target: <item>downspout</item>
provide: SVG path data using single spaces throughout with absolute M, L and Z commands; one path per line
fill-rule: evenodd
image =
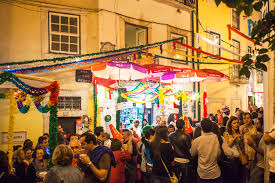
M 196 0 L 196 17 L 197 15 L 196 20 L 196 32 L 199 33 L 199 21 L 198 23 L 199 18 L 198 15 L 199 17 L 198 6 L 198 1 L 200 0 Z M 201 103 L 199 98 L 198 101 L 198 121 L 201 121 Z M 200 69 L 199 64 L 199 59 L 197 59 L 197 69 Z M 198 82 L 198 92 L 200 92 L 200 82 Z M 197 57 L 199 57 L 199 53 L 197 51 Z M 199 40 L 198 41 L 199 43 Z
M 192 46 L 195 47 L 195 39 L 194 34 L 195 36 L 194 29 L 194 11 L 193 9 L 191 16 L 191 27 L 192 31 L 191 29 L 192 33 Z M 193 111 L 193 119 L 197 118 L 196 117 L 196 101 L 193 101 L 194 108 Z M 195 69 L 195 60 L 196 59 L 192 58 L 192 69 Z M 193 92 L 197 91 L 196 90 L 196 84 L 197 83 L 193 82 Z M 192 50 L 192 56 L 196 55 L 195 54 L 194 50 Z

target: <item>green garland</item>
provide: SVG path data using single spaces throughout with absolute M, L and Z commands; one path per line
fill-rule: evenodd
M 57 105 L 55 104 L 50 107 L 50 113 L 49 126 L 49 130 L 50 138 L 49 136 L 50 152 L 50 161 L 49 159 L 50 167 L 54 166 L 53 165 L 53 164 L 51 160 L 52 160 L 52 156 L 55 148 L 57 145 L 57 129 L 58 119 L 57 114 L 58 110 L 57 109 Z
M 119 132 L 120 128 L 120 116 L 121 110 L 117 110 L 119 111 L 116 111 L 116 128 Z M 121 93 L 122 93 L 121 88 L 118 88 L 118 92 L 117 105 L 119 102 L 120 104 L 122 100 Z
M 96 88 L 96 84 L 94 84 L 93 90 L 94 88 L 93 92 L 94 96 L 94 128 L 96 128 L 97 122 L 97 95 Z
M 64 57 L 60 57 L 49 59 L 42 59 L 25 61 L 13 62 L 0 63 L 0 66 L 6 66 L 19 65 L 35 63 L 40 62 L 52 62 L 63 61 L 69 59 L 81 58 L 84 57 L 93 56 L 105 54 L 121 52 L 136 49 L 141 49 L 147 47 L 157 46 L 160 45 L 170 42 L 174 41 L 181 40 L 184 38 L 182 37 L 178 38 L 177 38 L 160 42 L 158 42 L 150 44 L 143 45 L 132 47 L 119 49 L 111 51 L 101 52 L 86 54 L 79 55 L 73 56 Z

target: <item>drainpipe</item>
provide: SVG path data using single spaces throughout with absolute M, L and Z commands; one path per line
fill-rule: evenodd
M 196 32 L 199 33 L 199 24 L 198 19 L 199 21 L 198 17 L 199 15 L 198 8 L 198 1 L 200 0 L 196 0 L 196 17 L 197 15 L 196 20 Z M 198 101 L 198 121 L 201 121 L 201 103 L 199 98 Z M 199 65 L 199 61 L 197 58 L 197 69 L 200 69 Z M 200 92 L 200 82 L 198 82 L 198 90 L 196 91 Z M 197 51 L 197 57 L 199 57 L 199 53 Z
M 191 29 L 192 33 L 192 46 L 195 47 L 195 40 L 194 25 L 194 11 L 193 9 L 191 16 L 191 27 L 192 31 Z M 193 114 L 193 119 L 197 118 L 196 117 L 196 101 L 193 101 L 193 107 L 194 105 Z M 196 59 L 192 58 L 192 69 L 195 69 L 195 60 Z M 196 90 L 196 84 L 194 81 L 193 86 L 193 92 L 197 91 Z M 195 54 L 194 50 L 192 50 L 192 56 L 196 55 Z

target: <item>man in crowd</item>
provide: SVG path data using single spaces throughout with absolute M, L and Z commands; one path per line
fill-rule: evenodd
M 127 149 L 131 156 L 131 159 L 127 161 L 126 160 L 125 174 L 125 178 L 127 183 L 135 183 L 136 176 L 137 160 L 137 147 L 136 143 L 132 140 L 132 135 L 130 131 L 131 130 L 125 129 L 122 130 L 123 142 L 123 148 L 126 149 Z
M 132 133 L 136 133 L 139 137 L 141 134 L 141 130 L 139 126 L 139 122 L 140 124 L 139 120 L 135 120 L 134 123 L 134 124 L 131 128 L 131 130 L 134 132 Z
M 49 159 L 49 152 L 48 147 L 49 149 L 48 139 L 46 137 L 42 136 L 40 136 L 38 140 L 38 144 L 39 144 L 37 148 L 35 149 L 40 148 L 42 148 L 44 152 L 44 157 L 45 159 Z M 33 156 L 35 156 L 35 153 L 33 153 Z M 36 152 L 36 151 L 37 150 L 33 151 Z
M 273 125 L 273 127 L 268 132 L 264 134 L 264 141 L 267 146 L 267 157 L 268 163 L 270 167 L 269 169 L 270 175 L 270 182 L 273 183 L 275 182 L 275 125 Z
M 186 183 L 193 182 L 192 176 L 191 163 L 190 165 L 191 156 L 189 150 L 191 147 L 191 139 L 189 135 L 184 132 L 185 128 L 185 121 L 182 119 L 176 120 L 176 124 L 177 130 L 169 135 L 169 139 L 170 143 L 174 146 L 175 150 L 175 168 L 177 173 L 177 177 L 179 177 L 179 183 Z
M 251 140 L 253 140 L 258 141 L 255 139 L 257 136 L 257 131 L 256 126 L 253 125 L 252 122 L 253 121 L 251 117 L 250 113 L 243 113 L 243 119 L 244 123 L 241 127 L 240 125 L 240 133 L 243 134 L 244 138 L 244 143 L 245 153 L 247 157 L 248 163 L 246 166 L 247 167 L 243 169 L 242 175 L 245 175 L 242 177 L 246 179 L 247 182 L 249 179 L 250 172 L 256 163 L 254 163 L 256 151 L 250 146 L 248 142 Z M 245 181 L 244 179 L 243 181 Z
M 88 182 L 99 183 L 108 183 L 109 181 L 110 175 L 111 165 L 115 167 L 116 163 L 112 151 L 108 148 L 104 146 L 99 146 L 97 143 L 96 138 L 93 134 L 89 132 L 85 132 L 85 133 L 81 135 L 80 140 L 82 146 L 85 150 L 87 153 L 87 155 L 82 154 L 80 155 L 80 159 L 83 164 L 87 165 L 87 167 L 84 171 L 85 175 L 84 179 Z
M 103 140 L 105 132 L 104 133 L 104 128 L 101 126 L 97 126 L 99 127 L 96 127 L 94 131 L 96 136 L 97 136 L 97 145 L 104 145 L 104 141 Z
M 198 183 L 213 182 L 217 183 L 221 183 L 222 181 L 221 175 L 221 171 L 217 163 L 217 161 L 220 155 L 221 151 L 219 141 L 217 135 L 212 132 L 211 133 L 212 127 L 212 123 L 209 118 L 204 118 L 201 122 L 201 127 L 203 132 L 201 136 L 197 138 L 193 141 L 192 146 L 190 150 L 191 155 L 194 157 L 198 155 L 198 166 L 197 170 L 198 174 Z M 228 147 L 228 145 L 226 149 L 226 143 L 222 143 L 222 147 L 226 156 L 232 156 L 232 152 Z
M 59 124 L 57 128 L 57 133 L 58 131 L 57 136 L 57 143 L 60 144 L 68 144 L 68 142 L 64 137 L 64 130 L 61 124 Z
M 81 153 L 81 145 L 79 141 L 77 140 L 71 140 L 69 144 L 71 148 L 72 149 L 74 154 L 73 158 L 72 163 L 73 166 L 77 166 L 78 164 L 78 160 Z

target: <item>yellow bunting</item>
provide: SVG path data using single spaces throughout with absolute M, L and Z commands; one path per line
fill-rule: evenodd
M 147 85 L 143 85 L 143 86 L 133 91 L 124 93 L 122 94 L 126 94 L 125 95 L 134 93 L 138 92 L 147 87 Z
M 14 89 L 10 89 L 10 98 L 9 115 L 9 120 L 8 137 L 8 152 L 9 164 L 12 169 L 12 165 L 13 149 L 13 142 L 14 138 L 13 140 L 14 134 L 14 122 L 15 114 L 16 102 L 14 96 Z
M 125 93 L 122 93 L 121 96 L 126 99 L 133 102 L 138 103 L 145 103 L 150 102 L 154 100 L 158 97 L 160 96 L 158 95 L 157 95 L 151 99 L 147 101 L 136 101 L 126 96 Z
M 104 90 L 105 88 L 105 97 L 107 100 L 107 88 L 105 86 Z
M 194 99 L 187 96 L 186 95 L 187 99 L 192 100 L 196 100 L 202 97 L 204 93 L 203 91 L 198 97 L 194 98 Z

